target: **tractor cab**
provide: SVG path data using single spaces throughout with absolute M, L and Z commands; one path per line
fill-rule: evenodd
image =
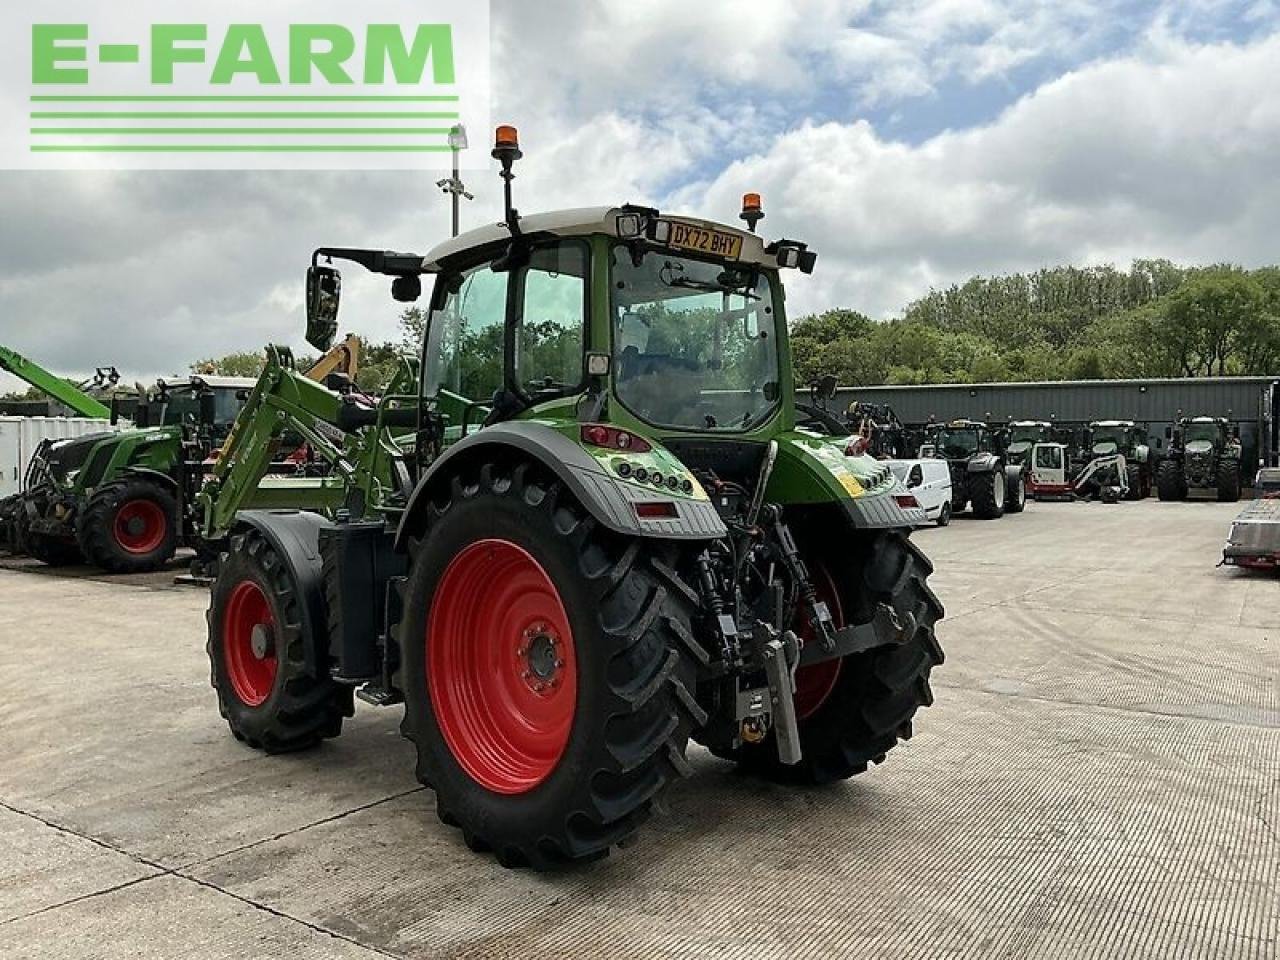
M 1051 443 L 1055 440 L 1053 424 L 1045 421 L 1022 420 L 1011 422 L 1007 428 L 1005 454 L 1010 463 L 1020 464 L 1026 462 L 1032 451 L 1032 447 L 1038 443 Z
M 1089 448 L 1092 456 L 1109 456 L 1117 454 L 1124 456 L 1126 460 L 1138 463 L 1145 462 L 1149 454 L 1149 442 L 1147 431 L 1130 420 L 1108 420 L 1089 423 L 1088 432 Z

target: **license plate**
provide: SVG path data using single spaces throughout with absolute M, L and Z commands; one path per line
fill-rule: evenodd
M 707 254 L 728 259 L 736 259 L 740 256 L 742 245 L 742 237 L 738 235 L 671 221 L 669 246 L 683 250 Z

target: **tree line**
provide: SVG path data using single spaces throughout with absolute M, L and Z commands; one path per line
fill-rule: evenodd
M 828 373 L 848 385 L 988 382 L 1270 374 L 1280 372 L 1280 266 L 1249 270 L 1236 266 L 1182 267 L 1165 260 L 1137 260 L 1130 269 L 1062 267 L 997 277 L 977 277 L 944 290 L 935 290 L 909 305 L 901 317 L 878 322 L 853 309 L 835 309 L 799 318 L 792 327 L 792 347 L 798 382 L 802 385 Z

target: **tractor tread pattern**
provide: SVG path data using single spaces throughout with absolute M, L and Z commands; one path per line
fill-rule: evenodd
M 1159 500 L 1168 502 L 1185 500 L 1187 496 L 1187 486 L 1183 473 L 1181 464 L 1177 459 L 1167 458 L 1161 461 L 1157 475 L 1157 491 Z
M 211 683 L 217 694 L 219 710 L 237 740 L 271 755 L 310 749 L 325 739 L 340 736 L 343 720 L 354 714 L 353 690 L 326 677 L 317 678 L 307 673 L 300 602 L 285 564 L 261 534 L 251 531 L 232 536 L 229 553 L 222 554 L 207 616 L 208 631 L 206 650 L 210 661 Z M 246 572 L 257 572 L 260 583 L 275 602 L 275 609 L 284 613 L 284 622 L 276 624 L 280 632 L 277 642 L 278 670 L 283 674 L 269 700 L 259 709 L 243 708 L 221 669 L 221 620 L 215 615 L 232 586 L 243 579 Z
M 904 623 L 911 617 L 917 625 L 913 636 L 902 644 L 873 649 L 845 659 L 837 686 L 826 703 L 801 725 L 802 760 L 791 767 L 779 762 L 772 736 L 760 744 L 731 751 L 713 750 L 719 756 L 737 760 L 745 772 L 778 782 L 798 784 L 821 784 L 846 779 L 884 761 L 898 742 L 912 737 L 912 720 L 917 711 L 934 703 L 929 681 L 931 671 L 946 659 L 935 635 L 935 624 L 943 615 L 943 606 L 925 581 L 933 567 L 903 532 L 893 531 L 876 536 L 868 548 L 858 576 L 840 589 L 847 612 L 854 607 L 856 619 L 862 620 L 876 603 L 892 605 Z
M 578 557 L 578 570 L 592 595 L 598 619 L 598 636 L 585 639 L 608 651 L 607 683 L 602 686 L 600 714 L 589 721 L 605 734 L 586 741 L 596 747 L 574 755 L 585 772 L 567 807 L 540 823 L 500 823 L 477 816 L 463 794 L 452 798 L 430 747 L 436 735 L 415 705 L 410 685 L 426 683 L 410 676 L 409 663 L 422 639 L 404 633 L 414 618 L 408 612 L 400 627 L 401 670 L 397 680 L 406 693 L 406 709 L 401 731 L 417 748 L 416 778 L 436 793 L 437 815 L 442 823 L 460 829 L 468 848 L 493 854 L 502 866 L 552 870 L 606 856 L 611 848 L 628 838 L 651 814 L 656 798 L 673 782 L 690 773 L 684 754 L 691 730 L 707 720 L 692 691 L 700 652 L 691 630 L 696 593 L 675 574 L 675 557 L 663 555 L 672 545 L 622 538 L 599 527 L 557 481 L 539 475 L 531 465 L 522 461 L 508 470 L 488 463 L 473 477 L 454 476 L 450 485 L 450 502 L 433 504 L 430 514 L 434 522 L 476 498 L 516 498 L 522 511 L 541 513 L 545 529 L 570 541 Z M 423 550 L 430 538 L 424 537 L 416 546 Z M 412 604 L 413 586 L 405 588 Z
M 82 508 L 76 522 L 76 536 L 82 553 L 89 563 L 111 573 L 121 574 L 149 572 L 160 568 L 175 555 L 178 544 L 178 503 L 172 493 L 156 482 L 137 476 L 126 476 L 104 483 L 98 487 Z M 115 512 L 125 503 L 139 499 L 150 499 L 161 507 L 166 517 L 167 529 L 165 540 L 157 549 L 146 555 L 133 555 L 122 549 L 115 541 L 113 532 Z

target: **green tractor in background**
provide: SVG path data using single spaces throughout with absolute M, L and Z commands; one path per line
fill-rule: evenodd
M 1237 434 L 1228 419 L 1200 416 L 1178 419 L 1168 450 L 1160 465 L 1158 477 L 1158 496 L 1161 501 L 1185 500 L 1191 492 L 1199 495 L 1212 494 L 1221 502 L 1237 502 L 1241 492 L 1241 466 L 1242 448 Z
M 434 789 L 439 818 L 505 865 L 545 869 L 603 856 L 641 826 L 668 785 L 689 772 L 685 749 L 690 738 L 759 777 L 785 783 L 826 783 L 860 773 L 912 734 L 913 716 L 932 701 L 928 676 L 943 657 L 934 630 L 943 608 L 926 583 L 933 567 L 909 536 L 924 513 L 883 463 L 844 451 L 848 439 L 799 431 L 781 273 L 813 270 L 815 255 L 797 240 L 763 241 L 753 230 L 763 215 L 758 197 L 747 195 L 742 215 L 750 231 L 631 205 L 519 216 L 510 203 L 514 161 L 521 156 L 514 129 L 500 127 L 495 150 L 506 186 L 505 222 L 463 234 L 422 256 L 343 248 L 317 250 L 307 281 L 308 341 L 323 349 L 336 330 L 341 287 L 336 258 L 391 277 L 394 299 L 413 303 L 432 278 L 420 382 L 412 399 L 412 442 L 389 447 L 391 484 L 374 503 L 357 495 L 329 519 L 313 511 L 241 511 L 232 520 L 208 614 L 208 652 L 219 708 L 237 739 L 270 753 L 304 749 L 339 734 L 356 696 L 374 705 L 404 704 L 403 733 L 415 744 L 417 778 Z M 386 415 L 355 407 L 346 416 L 348 437 L 379 428 Z
M 14 510 L 15 546 L 46 564 L 57 566 L 86 562 L 112 573 L 134 573 L 157 569 L 172 558 L 177 548 L 190 540 L 194 530 L 194 507 L 208 458 L 229 432 L 245 396 L 255 383 L 252 379 L 195 375 L 178 381 L 158 381 L 154 390 L 140 400 L 134 412 L 134 428 L 42 443 L 33 456 Z
M 1092 421 L 1088 426 L 1088 450 L 1080 467 L 1081 472 L 1095 458 L 1112 456 L 1118 454 L 1124 458 L 1127 486 L 1126 500 L 1145 500 L 1150 496 L 1153 483 L 1152 462 L 1149 437 L 1146 429 L 1129 420 Z

